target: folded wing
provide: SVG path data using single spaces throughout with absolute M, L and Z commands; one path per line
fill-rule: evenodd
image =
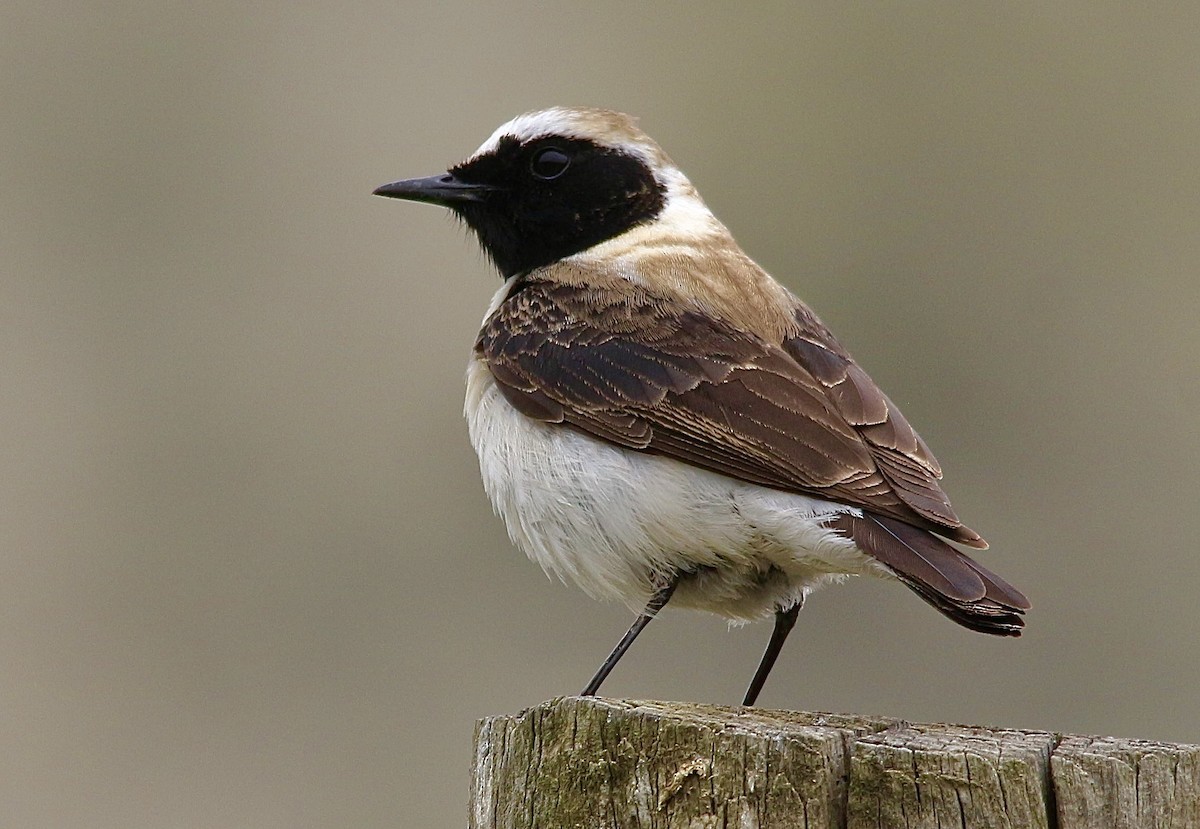
M 508 400 L 530 418 L 569 425 L 616 445 L 664 455 L 748 482 L 816 496 L 863 509 L 863 518 L 848 516 L 833 527 L 879 559 L 927 601 L 961 624 L 990 633 L 1016 633 L 1028 602 L 1018 591 L 930 533 L 982 548 L 987 542 L 960 522 L 938 482 L 942 472 L 931 453 L 900 412 L 804 306 L 797 311 L 797 334 L 779 345 L 627 283 L 580 286 L 526 276 L 485 323 L 475 346 Z

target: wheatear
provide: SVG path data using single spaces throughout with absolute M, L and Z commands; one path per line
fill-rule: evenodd
M 1028 602 L 1022 593 L 942 539 L 981 549 L 988 544 L 959 520 L 940 485 L 940 465 L 905 418 L 810 309 L 747 256 L 669 157 L 624 114 L 594 109 L 553 108 L 520 116 L 500 127 L 472 156 L 440 175 L 385 184 L 375 194 L 447 206 L 471 228 L 505 280 L 486 313 L 468 369 L 465 413 L 487 493 L 517 546 L 547 571 L 593 595 L 645 609 L 581 693 L 591 696 L 642 629 L 668 601 L 745 622 L 775 614 L 775 629 L 743 702 L 753 705 L 808 594 L 821 585 L 864 574 L 899 580 L 947 617 L 969 629 L 997 635 L 1019 636 Z

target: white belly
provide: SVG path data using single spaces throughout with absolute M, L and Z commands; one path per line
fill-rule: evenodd
M 465 413 L 486 491 L 514 543 L 549 574 L 573 582 L 595 598 L 620 600 L 639 611 L 654 590 L 654 577 L 682 570 L 692 574 L 681 583 L 670 604 L 706 609 L 736 620 L 758 619 L 795 603 L 816 587 L 852 574 L 890 574 L 846 539 L 821 526 L 822 518 L 854 508 L 739 481 L 661 456 L 624 449 L 596 440 L 571 427 L 537 422 L 521 414 L 502 396 L 485 364 L 473 359 L 468 369 Z

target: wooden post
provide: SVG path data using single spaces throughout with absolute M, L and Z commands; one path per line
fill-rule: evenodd
M 484 719 L 477 725 L 470 809 L 470 829 L 919 829 L 972 829 L 976 827 L 1086 829 L 1200 829 L 1200 746 L 946 725 L 918 725 L 885 718 L 587 698 L 563 698 L 515 714 Z

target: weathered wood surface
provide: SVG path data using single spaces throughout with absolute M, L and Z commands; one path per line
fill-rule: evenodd
M 975 827 L 1069 829 L 1200 828 L 1200 746 L 943 725 L 916 725 L 885 718 L 742 709 L 690 704 L 567 698 L 551 701 L 516 715 L 487 718 L 477 725 L 470 810 L 470 829 L 916 829 L 971 829 Z

